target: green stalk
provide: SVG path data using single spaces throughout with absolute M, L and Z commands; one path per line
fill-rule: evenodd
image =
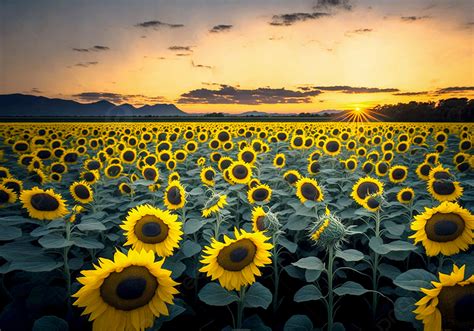
M 372 268 L 372 290 L 373 288 L 372 297 L 372 308 L 373 318 L 375 321 L 377 308 L 378 295 L 377 291 L 378 285 L 377 271 L 380 258 L 378 253 L 374 252 L 374 258 Z M 376 222 L 375 231 L 375 236 L 376 238 L 380 238 L 380 211 L 378 210 L 377 209 L 375 221 Z
M 68 301 L 70 300 L 71 290 L 71 280 L 70 269 L 68 263 L 68 254 L 71 246 L 67 246 L 63 248 L 63 250 L 64 272 L 66 280 Z M 71 223 L 69 220 L 65 219 L 65 230 L 66 240 L 70 242 L 71 232 Z
M 276 240 L 277 242 L 277 237 L 274 233 L 273 238 L 273 260 L 274 284 L 273 305 L 273 312 L 276 313 L 278 306 L 278 295 L 279 281 L 278 260 L 278 252 L 277 245 Z
M 330 331 L 333 329 L 334 319 L 334 307 L 333 280 L 334 273 L 333 275 L 334 253 L 334 247 L 332 246 L 329 248 L 328 267 L 327 273 L 328 277 L 328 304 L 327 308 L 328 320 L 328 330 Z
M 239 292 L 238 308 L 237 313 L 237 323 L 236 328 L 241 330 L 242 326 L 243 317 L 244 303 L 246 291 L 246 286 L 242 286 Z
M 222 221 L 221 216 L 219 212 L 217 212 L 216 217 L 215 227 L 214 232 L 214 236 L 217 241 L 219 238 L 219 234 L 220 226 Z

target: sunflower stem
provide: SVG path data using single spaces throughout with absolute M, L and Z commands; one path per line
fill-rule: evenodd
M 242 327 L 243 316 L 244 304 L 245 297 L 246 291 L 246 286 L 242 286 L 239 292 L 239 297 L 237 315 L 237 322 L 236 329 L 241 329 Z
M 276 232 L 275 232 L 272 237 L 273 245 L 273 264 L 274 280 L 274 284 L 273 305 L 273 311 L 275 314 L 278 308 L 278 296 L 279 282 L 278 261 L 278 255 L 279 251 L 277 248 L 277 242 L 278 236 Z
M 328 274 L 328 303 L 327 307 L 328 321 L 328 330 L 330 331 L 333 329 L 334 319 L 334 309 L 333 305 L 334 305 L 333 282 L 334 272 L 333 274 L 334 256 L 334 247 L 330 245 L 329 249 L 328 264 L 327 276 Z
M 70 270 L 68 262 L 68 254 L 71 246 L 67 246 L 63 248 L 63 250 L 64 272 L 67 286 L 67 293 L 68 301 L 69 303 L 71 292 L 71 279 Z M 69 220 L 65 219 L 65 232 L 66 240 L 70 242 L 71 232 L 71 223 Z
M 377 309 L 378 294 L 377 292 L 378 284 L 377 272 L 379 261 L 379 254 L 375 252 L 374 253 L 374 258 L 372 266 L 372 290 L 373 288 L 372 297 L 372 310 L 373 318 L 375 321 Z M 375 220 L 375 236 L 376 238 L 380 238 L 380 212 L 381 211 L 377 210 Z

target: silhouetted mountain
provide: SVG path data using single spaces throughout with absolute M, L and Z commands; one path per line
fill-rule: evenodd
M 102 117 L 127 116 L 135 117 L 138 116 L 153 116 L 157 117 L 166 116 L 184 116 L 188 115 L 172 104 L 163 104 L 147 105 L 137 108 L 129 104 L 116 105 L 105 100 L 91 103 L 80 103 L 72 100 L 54 99 L 38 96 L 18 94 L 11 94 L 9 95 L 0 95 L 0 117 L 59 117 L 98 116 Z

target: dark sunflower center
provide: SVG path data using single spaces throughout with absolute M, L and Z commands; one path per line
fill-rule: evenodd
M 374 209 L 378 207 L 379 207 L 380 204 L 378 200 L 372 197 L 367 200 L 367 204 L 369 208 Z
M 9 194 L 5 191 L 4 190 L 0 190 L 0 204 L 4 204 L 4 203 L 8 202 L 9 198 Z
M 213 180 L 215 175 L 213 171 L 209 170 L 207 170 L 204 175 L 204 176 L 206 179 L 207 180 Z
M 265 219 L 265 217 L 263 216 L 258 216 L 256 220 L 256 226 L 259 231 L 262 231 L 266 229 L 267 228 L 264 221 Z
M 287 179 L 288 183 L 293 184 L 298 180 L 297 176 L 291 173 L 286 176 L 286 181 Z
M 78 158 L 78 154 L 76 153 L 68 153 L 64 155 L 64 161 L 68 163 L 72 163 L 76 162 Z
M 357 194 L 359 198 L 364 199 L 369 195 L 374 194 L 379 192 L 379 188 L 378 188 L 377 184 L 376 184 L 372 182 L 363 182 L 358 186 L 357 190 Z
M 49 159 L 47 158 L 51 157 L 51 152 L 48 150 L 40 150 L 39 152 L 38 150 L 37 156 L 41 159 Z
M 327 150 L 332 153 L 337 152 L 339 149 L 339 143 L 335 141 L 331 141 L 326 144 L 326 146 Z
M 386 173 L 388 169 L 388 165 L 384 162 L 383 162 L 378 165 L 378 169 L 380 173 Z
M 121 187 L 123 192 L 127 193 L 131 193 L 131 188 L 127 185 L 122 185 L 122 187 Z
M 420 173 L 424 176 L 428 176 L 431 169 L 431 166 L 427 164 L 423 165 L 420 169 Z
M 298 137 L 294 139 L 294 145 L 297 146 L 301 146 L 303 143 L 303 141 L 301 137 Z
M 228 141 L 230 138 L 230 136 L 228 132 L 224 131 L 223 131 L 218 134 L 218 140 L 222 141 L 223 142 Z
M 467 150 L 471 148 L 471 142 L 469 141 L 463 141 L 461 144 L 461 149 L 463 150 Z
M 268 198 L 269 193 L 267 189 L 265 188 L 258 188 L 253 192 L 252 197 L 255 201 L 263 201 Z
M 242 154 L 242 158 L 245 162 L 249 163 L 253 161 L 254 159 L 254 154 L 251 152 L 247 151 Z
M 232 172 L 233 176 L 238 179 L 242 179 L 246 178 L 248 174 L 248 170 L 245 166 L 241 165 L 236 165 L 238 166 L 233 167 Z
M 94 181 L 95 177 L 93 173 L 89 172 L 88 172 L 84 174 L 83 177 L 87 182 L 91 182 Z
M 450 177 L 451 177 L 449 173 L 445 171 L 438 171 L 434 173 L 433 176 L 436 179 L 450 179 Z
M 453 213 L 435 213 L 427 222 L 425 226 L 425 231 L 428 238 L 429 239 L 436 242 L 447 242 L 452 241 L 461 236 L 465 228 L 465 224 L 463 218 L 457 214 Z
M 311 162 L 310 169 L 312 173 L 316 173 L 319 172 L 321 167 L 319 163 L 317 162 L 313 162 L 312 164 Z
M 214 140 L 210 143 L 211 148 L 215 149 L 218 148 L 219 144 L 219 142 Z
M 37 210 L 44 211 L 54 211 L 58 209 L 59 207 L 59 202 L 55 197 L 50 195 L 46 193 L 37 193 L 32 196 L 30 201 L 32 206 Z
M 393 179 L 398 180 L 403 179 L 406 173 L 404 169 L 396 168 L 392 173 L 392 175 Z
M 373 164 L 371 163 L 366 163 L 365 165 L 364 163 L 363 170 L 366 173 L 370 173 L 373 169 Z
M 398 145 L 398 150 L 401 151 L 405 151 L 407 149 L 407 145 L 404 143 Z
M 443 329 L 464 330 L 471 330 L 474 326 L 474 284 L 471 284 L 463 286 L 457 285 L 443 287 L 438 296 L 439 302 L 437 307 L 440 311 L 442 316 L 442 325 Z
M 17 151 L 21 151 L 19 152 L 26 151 L 28 148 L 28 144 L 24 143 L 19 143 L 15 144 L 14 149 Z
M 355 162 L 353 161 L 348 161 L 346 164 L 348 169 L 354 169 L 355 167 Z
M 166 162 L 167 161 L 170 159 L 170 155 L 167 153 L 162 153 L 160 157 L 162 161 Z
M 145 215 L 136 223 L 134 228 L 134 232 L 138 239 L 143 242 L 149 244 L 154 244 L 159 243 L 165 240 L 168 236 L 169 226 L 165 223 L 159 218 L 153 215 Z
M 88 199 L 90 196 L 90 192 L 87 187 L 86 187 L 83 185 L 77 185 L 74 189 L 75 194 L 81 199 Z
M 12 190 L 16 193 L 19 194 L 21 190 L 21 186 L 16 182 L 10 181 L 12 182 L 6 182 L 4 185 L 8 188 Z
M 228 246 L 224 247 L 219 253 L 217 259 L 220 266 L 226 270 L 231 271 L 239 271 L 243 269 L 251 263 L 252 263 L 257 249 L 254 243 L 250 239 L 244 238 L 233 243 Z
M 145 168 L 144 175 L 145 179 L 150 180 L 155 180 L 157 174 L 155 170 L 156 169 L 148 168 L 146 170 Z
M 409 201 L 411 200 L 413 196 L 411 192 L 409 191 L 404 191 L 401 195 L 402 200 L 405 201 Z
M 283 158 L 282 157 L 278 157 L 276 160 L 276 164 L 278 165 L 282 165 L 283 163 Z
M 302 196 L 308 200 L 316 201 L 319 198 L 320 194 L 317 188 L 311 183 L 304 183 L 301 187 L 301 192 Z
M 116 176 L 120 173 L 120 167 L 116 165 L 113 165 L 109 167 L 107 171 L 110 177 L 111 176 L 113 177 Z
M 152 275 L 146 267 L 140 266 L 130 266 L 119 272 L 113 272 L 106 278 L 104 280 L 100 288 L 100 294 L 103 300 L 109 305 L 119 310 L 130 311 L 146 305 L 151 301 L 155 294 L 158 284 L 156 277 Z
M 87 165 L 88 169 L 91 170 L 96 170 L 100 168 L 100 163 L 97 161 L 96 160 L 89 162 Z
M 180 204 L 182 200 L 181 197 L 181 193 L 178 187 L 174 186 L 170 188 L 167 193 L 167 198 L 170 203 L 174 205 L 178 205 Z
M 449 195 L 455 192 L 456 189 L 454 183 L 450 181 L 439 180 L 435 180 L 432 187 L 434 192 L 437 194 L 442 195 Z
M 222 161 L 221 164 L 221 168 L 224 170 L 228 168 L 231 164 L 231 162 L 233 161 L 229 160 L 226 159 Z
M 135 158 L 135 153 L 131 151 L 126 151 L 123 156 L 124 160 L 130 162 L 134 160 Z

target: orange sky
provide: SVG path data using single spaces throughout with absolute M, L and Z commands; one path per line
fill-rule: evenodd
M 24 93 L 72 99 L 85 102 L 106 98 L 115 103 L 129 102 L 136 105 L 161 102 L 174 103 L 182 110 L 192 112 L 224 111 L 235 112 L 252 110 L 283 112 L 310 112 L 328 109 L 368 108 L 378 104 L 434 100 L 456 96 L 474 97 L 473 4 L 469 1 L 330 1 L 285 1 L 137 1 L 132 3 L 124 1 L 73 1 L 59 5 L 53 0 L 30 3 L 26 1 L 3 2 L 0 9 L 1 30 L 0 93 Z M 213 32 L 209 31 L 218 24 L 232 26 Z M 307 95 L 301 87 L 320 92 Z M 407 92 L 423 92 L 416 95 L 395 95 Z M 376 89 L 388 89 L 392 92 L 380 92 Z

